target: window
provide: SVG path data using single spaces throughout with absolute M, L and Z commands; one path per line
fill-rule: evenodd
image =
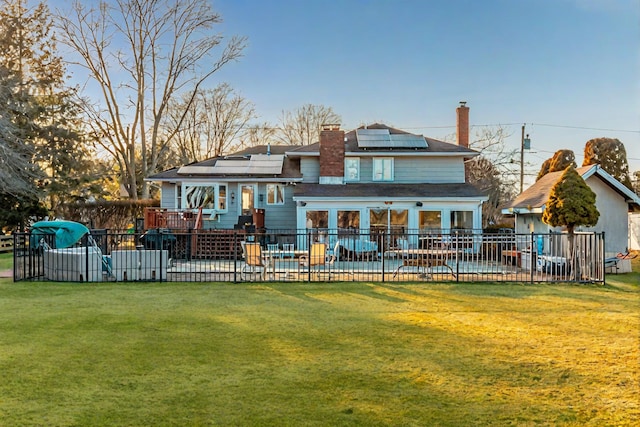
M 214 184 L 210 184 L 206 185 L 184 185 L 184 192 L 181 191 L 183 208 L 188 209 L 197 209 L 201 208 L 209 210 L 226 211 L 227 206 L 226 197 L 226 185 Z
M 360 158 L 345 158 L 344 163 L 345 181 L 359 181 L 360 179 L 359 175 L 360 169 Z
M 389 157 L 383 158 L 373 158 L 373 181 L 393 181 L 393 158 Z
M 284 204 L 284 186 L 281 184 L 267 184 L 266 188 L 267 190 L 267 205 L 280 205 Z
M 360 211 L 345 211 L 339 210 L 337 213 L 338 229 L 347 229 L 358 230 L 360 227 Z
M 179 184 L 175 186 L 176 194 L 176 201 L 175 208 L 176 206 L 179 210 L 182 206 L 182 185 Z
M 242 185 L 241 190 L 241 197 L 242 215 L 252 215 L 254 207 L 254 185 Z
M 225 211 L 227 210 L 226 205 L 227 196 L 226 195 L 226 185 L 219 185 L 218 190 L 218 203 L 217 203 L 219 212 L 220 211 Z
M 422 230 L 438 230 L 442 228 L 441 217 L 441 211 L 419 211 L 419 228 Z
M 469 229 L 469 230 L 473 228 L 473 211 L 452 211 L 450 219 L 451 219 L 451 228 L 454 229 Z
M 306 212 L 306 228 L 328 228 L 328 211 L 313 211 L 311 210 Z

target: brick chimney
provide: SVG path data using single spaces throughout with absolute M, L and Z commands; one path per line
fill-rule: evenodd
M 456 108 L 457 116 L 457 144 L 469 148 L 469 107 L 466 106 L 466 101 L 461 101 L 460 106 Z
M 345 148 L 344 137 L 345 133 L 340 128 L 340 124 L 324 124 L 322 128 L 320 135 L 319 152 L 320 160 L 320 171 L 319 184 L 343 184 L 344 172 L 344 160 Z

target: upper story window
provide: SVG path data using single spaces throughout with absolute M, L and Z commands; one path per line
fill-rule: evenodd
M 198 209 L 200 208 L 208 210 L 225 211 L 227 210 L 226 189 L 226 184 L 214 184 L 185 185 L 184 190 L 181 195 L 182 203 L 184 209 Z
M 267 190 L 267 205 L 280 205 L 284 204 L 284 186 L 281 184 L 267 184 L 266 188 Z
M 360 181 L 360 159 L 356 157 L 349 157 L 344 159 L 344 165 L 345 181 Z
M 383 157 L 379 158 L 373 158 L 373 181 L 393 181 L 394 172 L 393 168 L 394 164 L 392 157 Z

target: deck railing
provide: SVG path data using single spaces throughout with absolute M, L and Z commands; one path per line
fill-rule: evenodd
M 419 230 L 394 233 L 371 233 L 367 230 L 331 230 L 325 229 L 277 230 L 261 233 L 247 233 L 242 230 L 195 230 L 180 232 L 160 228 L 141 233 L 103 231 L 84 239 L 75 248 L 56 248 L 52 239 L 34 243 L 28 234 L 17 234 L 14 255 L 14 280 L 93 281 L 227 281 L 235 282 L 267 280 L 278 281 L 361 281 L 406 282 L 420 280 L 444 282 L 605 282 L 604 235 L 599 233 L 577 233 L 571 245 L 567 234 L 514 234 L 483 233 L 478 230 Z M 254 243 L 251 256 L 243 255 L 248 243 Z M 318 256 L 319 249 L 325 256 Z

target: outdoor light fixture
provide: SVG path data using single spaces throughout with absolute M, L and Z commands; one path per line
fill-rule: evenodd
M 423 203 L 421 201 L 417 201 L 419 202 L 416 202 L 416 206 L 419 207 L 423 206 Z
M 231 192 L 231 201 L 234 202 L 235 198 L 235 192 Z

